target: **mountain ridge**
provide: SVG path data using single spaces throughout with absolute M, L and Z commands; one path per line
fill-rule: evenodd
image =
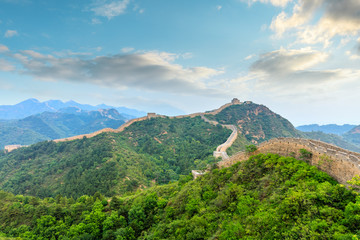
M 325 133 L 332 134 L 341 135 L 346 133 L 358 125 L 346 124 L 341 125 L 333 124 L 327 124 L 323 125 L 315 124 L 310 124 L 308 125 L 301 125 L 296 127 L 296 129 L 297 129 L 304 132 L 310 132 L 314 131 L 315 132 L 320 131 Z
M 21 119 L 32 115 L 41 113 L 47 111 L 52 112 L 56 112 L 62 108 L 73 107 L 77 107 L 84 110 L 89 111 L 94 111 L 99 109 L 103 109 L 105 105 L 107 108 L 116 109 L 118 112 L 123 114 L 128 119 L 139 117 L 146 115 L 145 112 L 134 109 L 123 107 L 117 107 L 101 104 L 94 106 L 87 104 L 81 104 L 76 102 L 72 100 L 65 102 L 58 100 L 50 100 L 42 102 L 34 98 L 30 98 L 14 105 L 0 105 L 0 119 L 5 119 L 9 120 L 14 119 Z
M 117 128 L 127 120 L 114 109 L 100 109 L 96 111 L 90 111 L 82 110 L 76 107 L 71 107 L 67 108 L 63 108 L 55 112 L 50 112 L 46 111 L 42 113 L 30 116 L 23 119 L 15 120 L 5 120 L 0 122 L 0 149 L 7 145 L 12 145 L 16 144 L 21 145 L 29 145 L 40 141 L 49 140 L 81 134 L 96 131 L 105 128 Z

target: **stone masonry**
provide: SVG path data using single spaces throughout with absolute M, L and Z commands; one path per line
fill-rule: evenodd
M 312 158 L 310 160 L 309 164 L 316 166 L 321 170 L 327 173 L 342 184 L 347 185 L 347 181 L 351 180 L 355 176 L 360 174 L 360 153 L 357 153 L 346 150 L 330 144 L 315 140 L 294 138 L 279 138 L 275 139 L 272 139 L 259 145 L 257 151 L 251 154 L 268 153 L 272 153 L 284 156 L 293 156 L 296 158 L 300 158 L 300 149 L 305 149 L 313 154 Z M 219 167 L 228 167 L 240 161 L 247 160 L 251 155 L 244 152 L 239 152 L 228 159 L 218 163 Z

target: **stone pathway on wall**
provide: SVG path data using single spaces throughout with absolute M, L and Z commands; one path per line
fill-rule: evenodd
M 201 117 L 204 121 L 214 125 L 216 125 L 220 124 L 220 125 L 233 131 L 226 141 L 226 142 L 218 146 L 216 150 L 213 154 L 214 157 L 221 157 L 223 161 L 229 159 L 229 157 L 226 151 L 229 147 L 231 147 L 233 143 L 237 138 L 238 134 L 237 127 L 234 125 L 227 125 L 221 124 L 216 121 L 207 119 L 202 113 Z
M 221 157 L 222 160 L 220 161 L 225 161 L 229 160 L 229 157 L 226 151 L 229 147 L 231 147 L 233 143 L 237 138 L 238 134 L 237 127 L 234 125 L 226 125 L 220 124 L 222 126 L 232 130 L 232 132 L 230 136 L 228 138 L 225 143 L 222 144 L 217 147 L 216 151 L 213 152 L 213 156 L 217 158 L 217 157 Z M 208 171 L 192 170 L 192 174 L 195 180 L 198 176 L 200 176 L 206 173 Z M 204 116 L 204 114 L 201 115 L 201 117 L 204 121 L 209 123 L 215 125 L 219 124 L 217 121 L 210 120 Z

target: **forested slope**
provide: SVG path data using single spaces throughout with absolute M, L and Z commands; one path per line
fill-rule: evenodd
M 217 146 L 225 141 L 232 131 L 220 126 L 215 126 L 205 122 L 198 117 L 178 119 L 158 118 L 143 121 L 132 125 L 122 133 L 104 133 L 91 138 L 85 138 L 78 140 L 57 143 L 51 142 L 41 142 L 26 148 L 20 148 L 10 153 L 0 156 L 0 188 L 16 194 L 23 194 L 42 197 L 54 197 L 59 194 L 76 198 L 85 194 L 93 194 L 97 191 L 108 196 L 151 186 L 156 183 L 164 184 L 170 181 L 178 180 L 180 175 L 187 175 L 194 169 L 204 168 L 216 160 L 211 155 Z
M 336 183 L 331 177 L 304 162 L 292 158 L 269 154 L 253 156 L 248 160 L 220 170 L 215 168 L 209 173 L 193 181 L 191 176 L 181 178 L 178 182 L 150 188 L 125 197 L 113 197 L 110 201 L 97 192 L 94 196 L 82 196 L 76 200 L 59 196 L 42 200 L 34 197 L 15 196 L 0 191 L 0 232 L 8 236 L 36 239 L 200 239 L 356 239 L 360 229 L 360 199 L 357 194 Z

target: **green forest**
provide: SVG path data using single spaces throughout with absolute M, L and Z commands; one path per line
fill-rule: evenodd
M 216 161 L 212 154 L 217 146 L 225 141 L 230 134 L 230 130 L 204 122 L 199 118 L 188 118 L 178 119 L 158 118 L 136 123 L 127 128 L 124 133 L 104 133 L 92 138 L 57 143 L 50 141 L 38 143 L 26 148 L 20 148 L 8 154 L 0 155 L 0 189 L 16 194 L 24 194 L 43 198 L 48 197 L 54 197 L 60 194 L 67 197 L 77 198 L 83 195 L 92 195 L 97 191 L 107 196 L 134 191 L 140 188 L 144 188 L 157 184 L 165 184 L 169 182 L 178 180 L 181 175 L 187 175 L 194 169 L 203 169 Z
M 297 159 L 270 154 L 266 155 L 261 154 L 252 157 L 246 161 L 238 163 L 229 168 L 220 169 L 213 167 L 209 173 L 195 180 L 190 175 L 181 177 L 178 181 L 164 185 L 156 186 L 125 196 L 114 196 L 110 198 L 97 192 L 91 196 L 84 195 L 76 199 L 59 195 L 42 199 L 21 195 L 0 192 L 0 229 L 2 236 L 29 239 L 231 239 L 356 239 L 360 232 L 360 198 L 357 193 L 348 189 L 317 168 Z
M 265 106 L 252 103 L 247 103 L 249 104 L 232 105 L 224 109 L 216 115 L 208 114 L 205 116 L 211 120 L 215 120 L 222 124 L 233 124 L 237 126 L 241 134 L 245 137 L 247 141 L 256 143 L 260 143 L 268 140 L 272 138 L 283 137 L 301 137 L 301 133 L 294 128 L 294 127 L 288 120 L 273 112 Z

